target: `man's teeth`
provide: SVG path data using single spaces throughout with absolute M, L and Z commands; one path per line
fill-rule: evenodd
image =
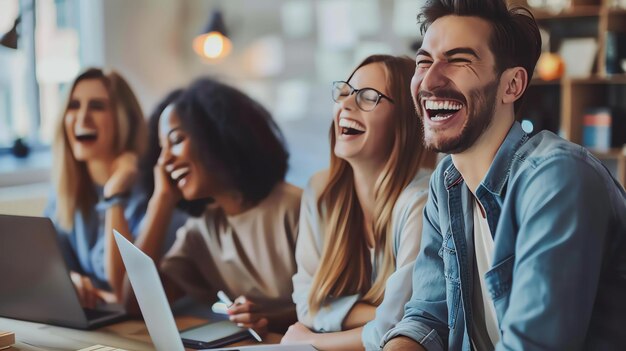
M 172 180 L 176 181 L 178 180 L 189 172 L 189 168 L 187 167 L 183 167 L 173 170 L 170 174 L 170 176 Z
M 429 110 L 459 110 L 462 108 L 462 104 L 452 101 L 438 101 L 426 100 L 425 103 L 425 108 Z
M 355 121 L 342 118 L 340 119 L 339 120 L 339 127 L 346 128 L 348 128 L 356 130 L 360 132 L 365 132 L 365 127 L 361 124 Z

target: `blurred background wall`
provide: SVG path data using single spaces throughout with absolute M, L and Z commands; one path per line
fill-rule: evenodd
M 0 34 L 9 30 L 17 16 L 22 15 L 22 27 L 35 8 L 36 23 L 33 30 L 35 62 L 28 61 L 28 27 L 20 33 L 21 48 L 14 50 L 0 48 L 0 58 L 10 63 L 1 68 L 0 79 L 11 90 L 4 107 L 0 97 L 0 111 L 6 111 L 6 116 L 0 118 L 0 147 L 8 147 L 16 137 L 23 137 L 44 149 L 49 143 L 65 92 L 65 86 L 82 68 L 94 65 L 115 68 L 127 78 L 139 97 L 146 114 L 172 89 L 184 86 L 196 77 L 209 76 L 238 87 L 256 99 L 272 112 L 285 134 L 291 154 L 288 180 L 302 187 L 312 173 L 327 166 L 329 150 L 327 134 L 331 119 L 330 83 L 334 80 L 346 79 L 354 66 L 368 55 L 374 53 L 406 54 L 413 57 L 411 45 L 418 38 L 417 13 L 423 1 L 413 0 L 236 0 L 213 1 L 195 0 L 0 0 Z M 227 57 L 211 61 L 202 58 L 192 50 L 192 41 L 207 25 L 215 11 L 221 11 L 228 36 L 232 42 L 232 51 Z M 39 97 L 29 92 L 35 85 L 25 84 L 33 67 L 36 67 Z M 38 102 L 41 108 L 38 117 L 27 107 Z
M 0 0 L 0 176 L 0 213 L 16 211 L 40 214 L 49 184 L 51 157 L 49 148 L 69 82 L 83 69 L 90 66 L 101 66 L 119 70 L 133 87 L 147 116 L 169 91 L 185 86 L 197 77 L 208 76 L 240 88 L 271 111 L 285 135 L 291 155 L 287 180 L 303 188 L 312 173 L 327 167 L 329 154 L 328 135 L 333 103 L 330 97 L 330 83 L 335 80 L 346 79 L 353 67 L 370 54 L 379 53 L 413 56 L 420 36 L 416 17 L 425 0 Z M 588 148 L 626 185 L 626 4 L 626 0 L 508 0 L 513 3 L 530 6 L 540 26 L 544 43 L 544 52 L 527 93 L 527 100 L 518 117 L 529 134 L 546 128 Z M 206 30 L 217 12 L 221 15 L 232 49 L 229 55 L 216 59 L 202 58 L 192 47 L 195 38 Z M 612 126 L 588 125 L 586 116 L 599 111 L 612 117 Z M 587 144 L 583 135 L 595 136 L 596 144 Z M 23 143 L 31 149 L 28 157 L 14 157 L 24 154 Z M 598 149 L 597 140 L 603 141 L 604 149 Z

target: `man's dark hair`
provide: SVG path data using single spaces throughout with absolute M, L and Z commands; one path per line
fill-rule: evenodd
M 424 34 L 428 27 L 439 18 L 449 15 L 466 16 L 472 16 L 482 18 L 491 24 L 492 32 L 489 42 L 489 46 L 495 58 L 496 72 L 498 76 L 506 69 L 514 67 L 522 67 L 527 71 L 529 84 L 533 75 L 534 69 L 541 52 L 541 39 L 538 27 L 533 15 L 528 9 L 518 6 L 508 8 L 506 1 L 500 0 L 428 0 L 418 17 L 418 21 L 421 25 L 421 30 Z M 513 104 L 516 113 L 523 102 L 524 95 Z
M 283 181 L 288 167 L 288 153 L 285 147 L 283 135 L 267 110 L 247 95 L 234 88 L 211 79 L 204 78 L 196 80 L 178 99 L 175 106 L 183 129 L 192 137 L 192 143 L 205 167 L 212 172 L 217 172 L 219 177 L 227 181 L 243 194 L 244 199 L 253 203 L 257 203 L 266 197 L 278 182 Z

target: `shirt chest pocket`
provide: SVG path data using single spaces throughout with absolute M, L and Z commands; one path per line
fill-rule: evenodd
M 502 314 L 508 307 L 509 300 L 512 283 L 512 278 L 514 266 L 515 255 L 511 255 L 497 264 L 490 270 L 485 275 L 484 279 L 490 296 L 494 304 L 498 320 L 502 320 Z
M 447 233 L 443 241 L 442 246 L 439 252 L 439 256 L 443 259 L 444 269 L 444 275 L 446 280 L 459 284 L 460 283 L 458 262 L 457 255 L 453 238 L 451 233 Z

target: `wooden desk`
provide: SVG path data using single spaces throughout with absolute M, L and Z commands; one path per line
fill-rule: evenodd
M 0 317 L 0 330 L 13 331 L 16 337 L 16 345 L 8 350 L 15 351 L 49 351 L 76 350 L 99 344 L 134 351 L 154 351 L 147 329 L 143 321 L 139 320 L 129 320 L 91 331 L 85 331 L 3 318 Z M 194 317 L 176 317 L 176 323 L 179 330 L 189 328 L 203 323 L 207 320 Z M 270 344 L 279 343 L 282 335 L 269 333 L 264 339 L 264 343 Z M 237 343 L 230 346 L 252 345 L 257 343 L 251 340 Z

